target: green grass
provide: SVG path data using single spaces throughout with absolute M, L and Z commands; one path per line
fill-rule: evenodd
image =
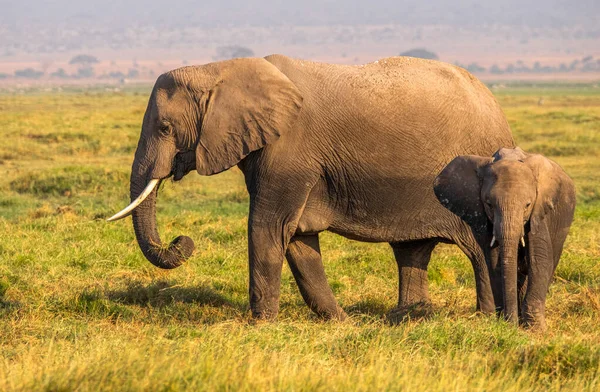
M 241 173 L 236 169 L 210 178 L 191 174 L 179 183 L 165 183 L 158 204 L 159 227 L 165 241 L 183 233 L 192 236 L 198 247 L 193 257 L 183 266 L 170 272 L 157 269 L 144 259 L 134 239 L 130 219 L 108 224 L 104 219 L 127 204 L 129 170 L 147 100 L 146 93 L 79 92 L 0 95 L 0 316 L 0 390 L 251 390 L 262 389 L 295 390 L 599 390 L 600 382 L 600 90 L 567 87 L 550 90 L 530 88 L 501 89 L 496 92 L 521 148 L 543 153 L 560 163 L 576 182 L 578 194 L 576 218 L 547 301 L 548 331 L 544 334 L 519 329 L 500 320 L 476 314 L 472 266 L 455 246 L 438 246 L 429 268 L 430 288 L 435 311 L 431 318 L 390 326 L 384 316 L 396 304 L 397 271 L 388 245 L 354 242 L 329 233 L 321 235 L 326 272 L 337 298 L 351 316 L 345 323 L 321 322 L 303 303 L 289 270 L 284 266 L 280 317 L 276 323 L 250 324 L 247 294 L 247 263 L 246 248 L 247 198 Z

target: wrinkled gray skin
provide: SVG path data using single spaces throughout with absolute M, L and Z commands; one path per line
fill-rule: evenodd
M 490 91 L 465 70 L 445 63 L 409 58 L 390 58 L 362 66 L 342 66 L 303 61 L 274 54 L 265 58 L 246 58 L 177 69 L 159 76 L 149 100 L 132 169 L 130 192 L 133 201 L 151 179 L 181 178 L 194 168 L 200 175 L 213 175 L 236 165 L 242 170 L 250 197 L 248 230 L 250 305 L 254 318 L 273 318 L 278 313 L 282 262 L 286 257 L 305 301 L 311 309 L 324 318 L 345 318 L 332 293 L 323 270 L 318 234 L 326 229 L 355 240 L 391 243 L 399 268 L 399 308 L 428 302 L 427 267 L 433 247 L 440 242 L 457 243 L 472 260 L 476 276 L 478 308 L 489 313 L 495 310 L 486 259 L 491 255 L 481 245 L 490 241 L 488 232 L 476 232 L 438 203 L 431 186 L 436 174 L 458 154 L 490 155 L 501 146 L 514 146 L 506 119 Z M 179 236 L 167 247 L 163 246 L 156 227 L 155 213 L 156 189 L 132 214 L 137 241 L 146 258 L 160 268 L 175 268 L 191 255 L 195 245 L 189 237 Z
M 501 149 L 491 158 L 476 156 L 458 156 L 438 176 L 435 183 L 435 191 L 441 203 L 475 227 L 481 216 L 485 216 L 492 225 L 491 229 L 496 241 L 487 245 L 499 248 L 499 271 L 496 292 L 502 293 L 504 314 L 507 319 L 516 322 L 520 319 L 525 325 L 545 329 L 545 298 L 555 269 L 559 261 L 564 242 L 572 222 L 575 206 L 575 189 L 572 181 L 556 163 L 540 155 L 526 153 L 518 147 L 514 149 Z

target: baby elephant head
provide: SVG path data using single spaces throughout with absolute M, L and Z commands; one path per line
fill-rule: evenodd
M 519 254 L 529 260 L 528 272 L 529 286 L 524 298 L 532 306 L 521 306 L 534 319 L 537 313 L 543 320 L 543 306 L 548 285 L 561 252 L 563 243 L 572 219 L 575 202 L 574 188 L 571 181 L 557 164 L 537 154 L 527 154 L 518 147 L 514 149 L 500 149 L 492 158 L 476 156 L 459 156 L 447 165 L 435 180 L 434 189 L 437 197 L 443 205 L 470 225 L 479 238 L 492 238 L 490 243 L 483 246 L 499 247 L 499 258 L 502 271 L 503 306 L 506 319 L 518 321 L 517 265 L 526 261 L 518 261 Z M 531 281 L 544 281 L 538 286 L 531 287 Z M 519 247 L 528 247 L 527 251 L 519 253 Z M 528 298 L 530 290 L 539 290 Z M 533 308 L 532 301 L 536 303 Z
M 477 168 L 477 175 L 481 184 L 480 199 L 487 217 L 493 225 L 493 235 L 490 246 L 494 246 L 497 240 L 501 245 L 513 245 L 513 242 L 518 240 L 522 246 L 525 246 L 525 226 L 529 222 L 537 196 L 538 180 L 534 172 L 535 168 L 531 162 L 527 163 L 520 159 L 495 159 L 490 163 Z M 546 208 L 552 208 L 551 200 Z

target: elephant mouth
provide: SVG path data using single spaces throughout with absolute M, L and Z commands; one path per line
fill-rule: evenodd
M 173 181 L 179 181 L 184 177 L 186 173 L 180 170 L 174 170 L 171 174 L 173 178 Z
M 173 160 L 171 172 L 166 177 L 152 179 L 148 182 L 144 190 L 140 193 L 138 197 L 134 200 L 125 208 L 106 220 L 111 221 L 115 221 L 126 217 L 132 214 L 135 209 L 157 188 L 159 187 L 161 182 L 171 177 L 172 177 L 174 181 L 179 181 L 192 170 L 195 170 L 195 151 L 184 151 L 176 154 Z
M 529 220 L 524 222 L 519 242 L 520 248 L 526 248 L 528 241 L 531 229 L 530 228 L 530 224 Z M 501 245 L 499 244 L 507 239 L 505 238 L 497 238 L 495 230 L 494 230 L 490 244 L 489 243 L 490 248 L 494 248 Z
M 190 172 L 196 169 L 195 160 L 195 151 L 184 151 L 176 154 L 173 160 L 172 170 L 168 177 L 172 176 L 174 181 L 179 181 L 186 175 Z

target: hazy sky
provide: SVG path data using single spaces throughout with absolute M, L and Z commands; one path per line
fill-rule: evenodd
M 175 26 L 204 26 L 276 25 L 369 24 L 394 23 L 415 25 L 424 24 L 477 25 L 485 24 L 526 25 L 537 27 L 568 27 L 577 25 L 597 29 L 600 22 L 600 0 L 504 0 L 496 1 L 474 0 L 359 0 L 338 1 L 330 0 L 304 0 L 295 2 L 287 0 L 218 0 L 204 1 L 182 0 L 80 0 L 27 0 L 15 1 L 0 0 L 0 27 L 11 28 L 29 25 L 70 25 L 90 24 L 118 28 L 134 25 Z

